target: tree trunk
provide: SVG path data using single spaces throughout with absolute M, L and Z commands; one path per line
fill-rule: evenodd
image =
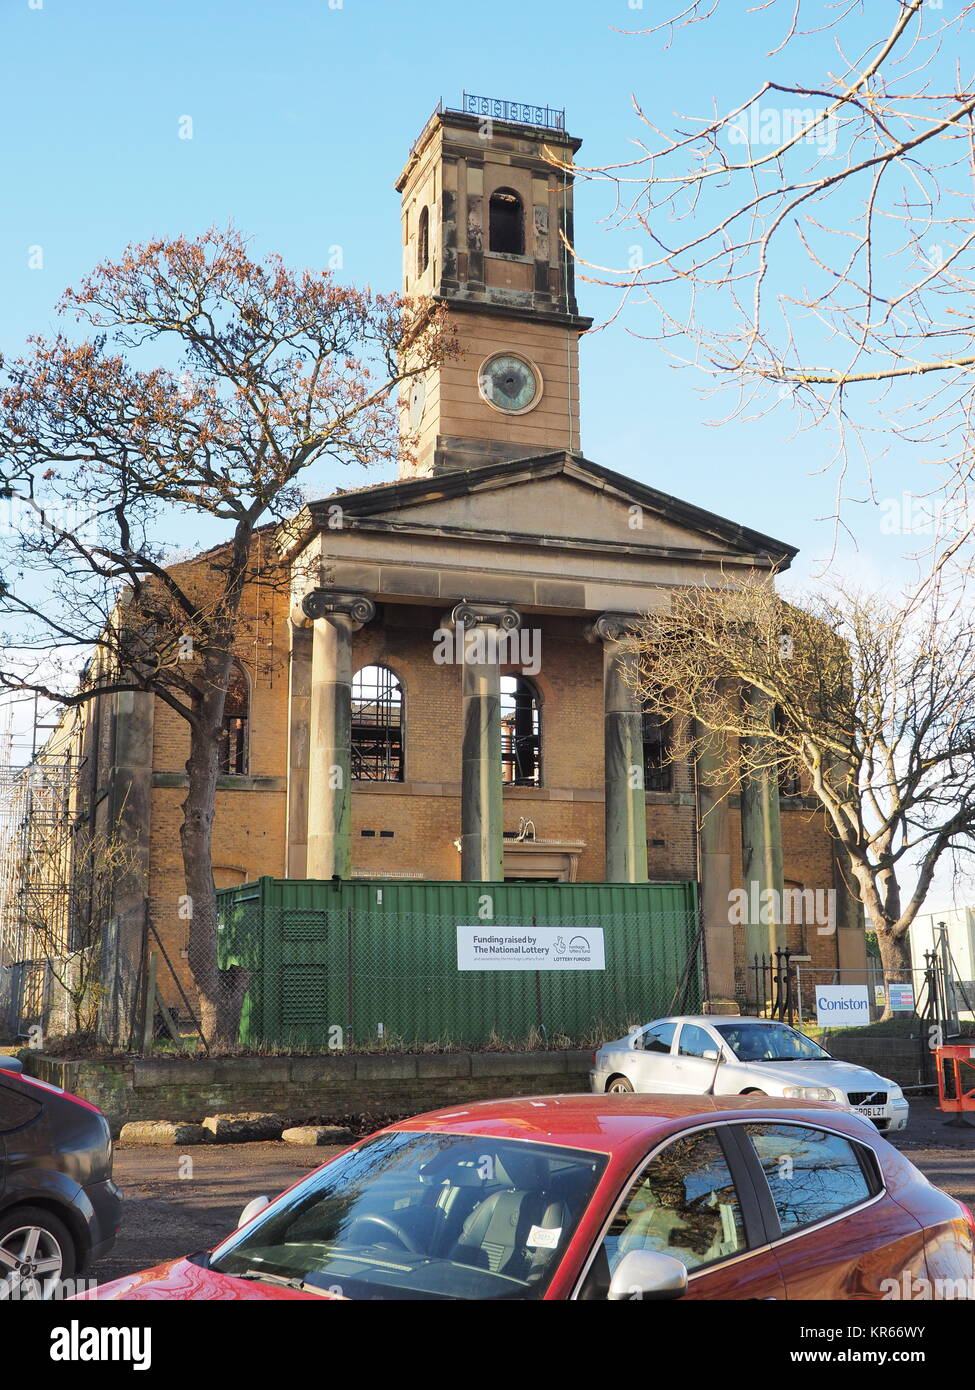
M 217 902 L 212 867 L 212 836 L 226 677 L 208 667 L 204 678 L 209 683 L 201 701 L 199 725 L 191 725 L 191 749 L 186 765 L 189 782 L 180 833 L 187 902 L 183 916 L 190 915 L 188 962 L 199 996 L 200 1028 L 207 1045 L 232 1046 L 238 1041 L 241 1012 L 251 973 L 239 965 L 220 970 L 218 965 Z
M 851 854 L 851 868 L 859 889 L 867 924 L 876 934 L 886 986 L 892 981 L 911 981 L 911 957 L 907 932 L 904 928 L 898 933 L 893 924 L 897 920 L 889 915 L 890 908 L 900 913 L 900 892 L 896 877 L 892 870 L 886 870 L 882 876 L 884 888 L 883 894 L 879 891 L 872 867 L 866 859 Z M 881 1016 L 881 1022 L 893 1017 L 888 1001 Z
M 912 962 L 907 933 L 902 933 L 898 936 L 894 935 L 891 929 L 888 927 L 884 929 L 877 929 L 877 937 L 886 983 L 890 983 L 891 978 L 909 981 L 911 977 Z

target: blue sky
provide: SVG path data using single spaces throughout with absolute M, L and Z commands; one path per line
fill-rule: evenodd
M 440 98 L 457 105 L 463 90 L 565 106 L 569 130 L 585 138 L 581 161 L 596 164 L 623 159 L 642 130 L 630 106 L 630 94 L 665 122 L 675 110 L 706 111 L 713 95 L 729 101 L 766 76 L 794 77 L 795 60 L 765 58 L 779 21 L 748 14 L 743 0 L 727 0 L 716 19 L 683 32 L 668 51 L 663 38 L 626 35 L 670 9 L 667 0 L 493 0 L 489 7 L 431 0 L 99 0 L 6 0 L 0 20 L 0 105 L 7 206 L 0 221 L 0 351 L 16 355 L 28 333 L 56 329 L 53 306 L 63 288 L 129 242 L 233 221 L 253 239 L 254 252 L 278 251 L 292 264 L 323 265 L 332 246 L 342 247 L 345 277 L 383 289 L 398 288 L 400 268 L 398 201 L 392 186 L 413 139 Z M 582 344 L 583 448 L 597 461 L 802 547 L 795 573 L 801 580 L 830 550 L 834 477 L 819 475 L 830 459 L 826 437 L 790 437 L 795 423 L 784 408 L 767 421 L 708 427 L 731 399 L 703 400 L 700 377 L 674 370 L 655 343 L 634 337 L 652 325 L 635 309 Z M 623 264 L 635 237 L 602 222 L 611 207 L 608 188 L 589 183 L 578 188 L 577 243 L 587 260 Z M 843 564 L 865 578 L 890 572 L 900 545 L 881 533 L 877 508 L 851 503 L 846 514 L 859 531 L 860 553 L 844 542 Z M 615 305 L 611 291 L 579 283 L 581 308 L 600 319 Z M 884 491 L 896 494 L 909 485 L 913 461 L 906 454 L 882 469 Z M 309 480 L 315 492 L 366 480 L 360 473 L 337 466 Z M 40 246 L 44 268 L 28 269 L 30 248 Z M 192 119 L 192 139 L 179 139 L 182 117 Z M 853 477 L 848 492 L 863 496 L 862 480 Z

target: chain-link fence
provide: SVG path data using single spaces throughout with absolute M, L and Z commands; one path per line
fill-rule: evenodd
M 460 905 L 444 912 L 400 911 L 347 893 L 326 906 L 270 904 L 258 896 L 225 899 L 220 937 L 221 965 L 243 994 L 239 1040 L 250 1047 L 266 1044 L 311 1048 L 382 1046 L 591 1043 L 668 1012 L 699 1012 L 706 986 L 696 901 L 686 885 L 673 885 L 674 891 L 630 897 L 640 910 L 604 913 L 582 910 L 571 894 L 535 891 L 533 914 L 507 910 L 488 895 L 494 914 L 480 918 Z
M 109 1045 L 126 1047 L 138 1040 L 145 1003 L 145 975 L 148 923 L 147 906 L 143 901 L 109 919 L 102 928 L 97 1019 L 97 1034 L 99 1042 Z
M 889 1020 L 903 1019 L 906 1028 L 913 1027 L 913 1021 L 922 1020 L 939 1024 L 942 1033 L 962 1032 L 961 1025 L 975 1023 L 975 981 L 958 979 L 932 954 L 927 968 L 901 968 L 885 970 L 878 959 L 869 961 L 866 969 L 838 968 L 814 965 L 803 957 L 781 948 L 770 957 L 756 956 L 750 969 L 752 998 L 757 1000 L 759 1013 L 803 1025 L 863 1026 Z
M 48 987 L 48 969 L 45 960 L 19 960 L 0 965 L 0 1031 L 11 1040 L 26 1038 L 33 1028 L 41 1028 L 45 1016 Z
M 88 1031 L 93 1027 L 99 993 L 95 976 L 98 963 L 91 949 L 63 955 L 20 961 L 0 967 L 0 1031 L 11 1039 L 30 1040 L 32 1045 L 40 1046 L 44 1038 Z
M 807 962 L 793 961 L 792 966 L 794 973 L 793 994 L 797 1025 L 821 1023 L 827 1027 L 828 1011 L 821 1003 L 820 986 L 858 987 L 866 992 L 867 1014 L 860 1021 L 865 1024 L 875 1023 L 886 1017 L 901 1016 L 910 1019 L 924 1011 L 926 999 L 926 973 L 922 970 L 905 970 L 885 971 L 879 962 L 869 964 L 864 970 L 817 967 Z

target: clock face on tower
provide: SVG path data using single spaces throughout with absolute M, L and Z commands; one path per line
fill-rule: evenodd
M 537 402 L 541 393 L 541 380 L 535 368 L 526 359 L 514 354 L 504 353 L 492 356 L 483 363 L 478 373 L 478 383 L 481 396 L 491 406 L 506 413 L 515 414 L 530 410 Z

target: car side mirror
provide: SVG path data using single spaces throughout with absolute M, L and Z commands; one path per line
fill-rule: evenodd
M 612 1277 L 607 1297 L 609 1301 L 659 1301 L 679 1298 L 686 1292 L 688 1277 L 686 1266 L 673 1257 L 652 1250 L 632 1250 L 623 1256 Z
M 712 1062 L 718 1062 L 723 1061 L 723 1055 L 716 1050 L 712 1049 L 707 1049 L 702 1054 L 702 1059 Z
M 270 1205 L 270 1198 L 266 1195 L 261 1195 L 254 1198 L 243 1208 L 236 1227 L 239 1229 L 248 1223 Z

